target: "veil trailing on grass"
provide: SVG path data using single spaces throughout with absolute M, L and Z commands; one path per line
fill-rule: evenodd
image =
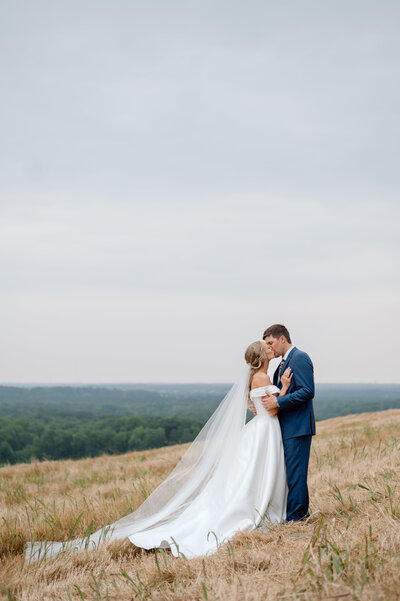
M 238 382 L 234 384 L 171 473 L 149 496 L 136 511 L 84 538 L 62 542 L 46 541 L 28 542 L 26 548 L 26 562 L 30 563 L 46 557 L 53 557 L 66 550 L 74 552 L 96 548 L 105 541 L 127 538 L 137 533 L 150 530 L 158 526 L 165 525 L 179 517 L 202 492 L 210 479 L 217 471 L 223 475 L 230 462 L 239 443 L 241 431 L 245 425 L 250 368 L 246 365 Z

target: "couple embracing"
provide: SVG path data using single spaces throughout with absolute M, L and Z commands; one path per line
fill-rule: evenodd
M 262 354 L 263 366 L 253 372 L 250 377 L 250 388 L 266 387 L 266 394 L 262 398 L 262 405 L 272 417 L 278 416 L 283 443 L 288 490 L 286 516 L 286 521 L 298 521 L 308 517 L 309 499 L 307 481 L 308 464 L 312 437 L 315 433 L 315 421 L 313 408 L 314 384 L 313 364 L 309 356 L 304 352 L 292 345 L 290 335 L 285 325 L 275 324 L 265 330 L 263 336 L 264 350 Z M 270 359 L 281 357 L 281 361 L 273 376 L 273 385 L 281 390 L 275 396 L 267 372 Z M 253 403 L 253 413 L 257 413 Z
M 262 340 L 250 344 L 245 353 L 246 366 L 239 380 L 229 391 L 171 473 L 136 510 L 84 538 L 67 541 L 31 541 L 26 548 L 26 560 L 30 562 L 47 557 L 54 557 L 65 551 L 75 552 L 97 548 L 103 541 L 127 538 L 135 545 L 146 549 L 169 548 L 174 555 L 192 558 L 216 552 L 221 544 L 229 540 L 239 531 L 250 531 L 255 528 L 268 528 L 278 523 L 299 521 L 309 517 L 307 477 L 311 438 L 316 433 L 312 401 L 314 394 L 313 366 L 309 356 L 292 345 L 290 335 L 285 326 L 276 323 L 265 331 Z M 267 372 L 270 360 L 281 356 L 281 361 L 271 383 Z M 256 416 L 246 424 L 246 413 L 249 405 Z

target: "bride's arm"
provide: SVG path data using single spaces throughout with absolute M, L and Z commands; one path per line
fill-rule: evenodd
M 281 381 L 282 387 L 277 398 L 275 395 L 269 395 L 262 398 L 264 408 L 266 409 L 271 416 L 275 416 L 278 414 L 280 407 L 278 399 L 280 396 L 284 396 L 286 395 L 291 383 L 293 375 L 290 368 L 289 366 L 281 376 Z

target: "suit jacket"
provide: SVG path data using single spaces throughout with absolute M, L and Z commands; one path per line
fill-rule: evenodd
M 293 347 L 282 368 L 281 374 L 283 374 L 286 368 L 290 366 L 293 376 L 290 387 L 287 394 L 277 398 L 280 408 L 278 418 L 280 423 L 283 439 L 292 438 L 315 434 L 315 420 L 312 400 L 314 397 L 315 390 L 313 368 L 312 362 L 308 354 Z M 280 388 L 283 387 L 280 381 L 278 385 L 278 369 L 274 372 L 273 383 Z

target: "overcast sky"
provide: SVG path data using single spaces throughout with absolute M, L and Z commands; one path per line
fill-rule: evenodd
M 1 307 L 0 382 L 54 382 L 235 381 L 246 345 L 259 338 L 267 325 L 283 321 L 291 331 L 293 342 L 313 357 L 317 382 L 400 382 L 399 355 L 400 311 L 400 123 L 399 2 L 359 0 L 319 1 L 197 1 L 73 0 L 55 1 L 4 0 L 0 6 L 0 301 Z

